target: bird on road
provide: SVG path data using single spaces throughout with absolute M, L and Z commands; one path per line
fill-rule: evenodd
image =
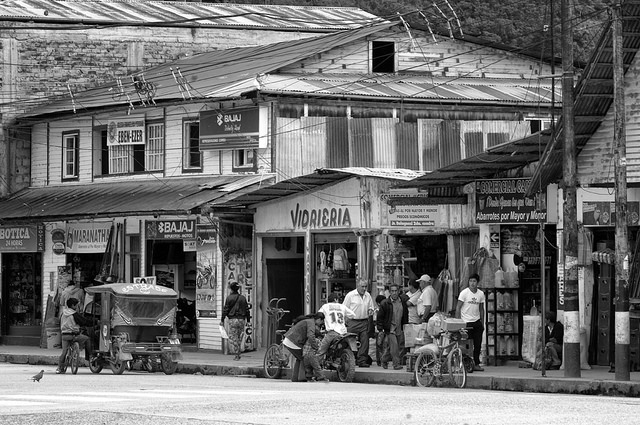
M 39 373 L 31 377 L 32 381 L 36 381 L 38 382 L 42 379 L 44 372 L 44 370 L 41 370 Z

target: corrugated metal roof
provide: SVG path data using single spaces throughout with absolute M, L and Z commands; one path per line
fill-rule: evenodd
M 261 93 L 284 94 L 300 94 L 318 96 L 359 98 L 416 99 L 461 102 L 474 101 L 539 105 L 545 107 L 551 104 L 551 84 L 521 79 L 501 79 L 434 77 L 422 75 L 401 75 L 397 76 L 338 74 L 270 74 L 260 79 L 260 89 Z M 557 101 L 561 101 L 561 90 L 557 89 L 555 95 Z
M 597 130 L 612 104 L 614 100 L 612 34 L 610 19 L 594 53 L 574 90 L 574 130 L 577 155 Z M 540 187 L 544 187 L 561 179 L 563 174 L 563 146 L 564 134 L 561 120 L 557 127 L 557 136 L 549 142 L 540 160 L 540 164 L 534 173 L 533 180 L 540 183 Z M 640 47 L 640 0 L 627 0 L 622 3 L 623 63 L 625 73 L 634 59 Z M 530 191 L 535 188 L 531 184 Z
M 167 178 L 148 180 L 133 180 L 86 184 L 27 188 L 5 199 L 0 201 L 0 220 L 25 221 L 35 219 L 39 221 L 43 219 L 70 219 L 76 217 L 104 217 L 158 213 L 159 214 L 189 214 L 199 207 L 220 197 L 229 198 L 229 190 L 241 190 L 253 185 L 269 184 L 273 182 L 273 174 L 245 176 L 241 175 L 176 178 Z
M 429 173 L 410 182 L 400 183 L 397 187 L 416 187 L 420 189 L 462 186 L 474 181 L 490 178 L 503 171 L 523 167 L 537 160 L 551 136 L 549 129 L 516 141 L 500 144 L 474 156 L 454 163 Z
M 287 196 L 313 191 L 327 185 L 334 184 L 355 176 L 381 178 L 402 181 L 410 181 L 424 173 L 402 169 L 380 169 L 361 167 L 349 167 L 347 168 L 325 168 L 319 169 L 312 173 L 285 180 L 269 186 L 239 196 L 231 200 L 223 199 L 215 200 L 210 203 L 213 209 L 240 208 L 245 209 L 256 204 Z
M 245 92 L 257 90 L 260 86 L 262 75 L 316 54 L 350 43 L 393 26 L 393 23 L 384 23 L 371 26 L 293 41 L 289 41 L 260 46 L 246 47 L 203 53 L 152 68 L 140 73 L 134 74 L 147 83 L 151 83 L 154 91 L 153 97 L 154 101 L 171 101 L 190 97 L 197 99 L 238 97 Z M 132 79 L 127 79 L 122 82 L 128 94 L 119 94 L 117 82 L 75 94 L 73 98 L 65 96 L 59 100 L 38 106 L 20 117 L 24 118 L 45 114 L 89 110 L 95 108 L 128 105 L 130 100 L 138 107 L 141 103 Z
M 6 20 L 55 23 L 80 23 L 84 25 L 109 24 L 158 24 L 178 26 L 204 26 L 322 31 L 332 31 L 353 28 L 380 21 L 380 18 L 361 9 L 352 7 L 328 7 L 236 4 L 219 3 L 118 0 L 65 1 L 57 0 L 6 0 L 0 3 L 0 20 Z

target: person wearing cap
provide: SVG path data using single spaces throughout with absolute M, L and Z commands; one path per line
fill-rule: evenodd
M 482 340 L 484 329 L 483 323 L 485 296 L 482 290 L 477 287 L 480 279 L 479 274 L 472 274 L 469 278 L 467 287 L 460 292 L 456 309 L 456 318 L 462 318 L 466 323 L 467 328 L 472 328 L 469 332 L 469 336 L 473 341 L 473 349 L 474 371 L 481 371 L 485 370 L 480 366 L 480 356 Z
M 240 285 L 236 282 L 232 282 L 229 286 L 231 291 L 224 304 L 220 325 L 224 327 L 224 320 L 228 316 L 229 328 L 228 332 L 229 348 L 229 354 L 235 354 L 234 360 L 240 360 L 241 356 L 241 344 L 246 322 L 250 319 L 250 313 L 247 301 L 245 297 L 239 293 Z
M 428 274 L 424 274 L 416 281 L 419 282 L 422 289 L 422 294 L 418 300 L 417 309 L 417 313 L 421 318 L 423 323 L 427 323 L 430 318 L 437 312 L 439 306 L 438 295 L 432 285 L 432 279 Z

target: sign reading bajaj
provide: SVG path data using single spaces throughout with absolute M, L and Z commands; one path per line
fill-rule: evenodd
M 532 223 L 547 222 L 546 195 L 525 196 L 531 180 L 526 179 L 507 179 L 483 180 L 475 182 L 476 202 L 476 223 Z
M 146 143 L 145 132 L 145 115 L 132 115 L 124 118 L 113 118 L 108 121 L 107 130 L 107 146 L 132 145 L 143 145 Z
M 185 219 L 183 220 L 158 220 L 152 221 L 148 220 L 145 222 L 146 236 L 147 240 L 178 239 L 196 239 L 196 221 Z
M 255 106 L 246 108 L 227 110 L 212 110 L 200 112 L 200 150 L 228 149 L 244 149 L 265 148 L 267 144 L 268 107 Z

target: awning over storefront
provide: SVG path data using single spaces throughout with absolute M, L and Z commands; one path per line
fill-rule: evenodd
M 193 213 L 202 206 L 220 197 L 230 198 L 237 190 L 239 195 L 244 190 L 253 186 L 257 187 L 272 184 L 274 176 L 270 174 L 245 176 L 241 175 L 226 176 L 184 177 L 104 182 L 81 185 L 70 185 L 27 188 L 5 199 L 0 201 L 0 221 L 28 221 L 48 219 L 70 219 L 90 216 L 94 218 L 129 215 L 168 214 L 188 214 Z
M 246 193 L 231 200 L 224 198 L 216 199 L 210 203 L 215 210 L 228 208 L 245 209 L 252 205 L 291 195 L 313 191 L 329 184 L 334 184 L 355 176 L 366 177 L 373 177 L 404 181 L 409 181 L 418 177 L 424 173 L 402 169 L 383 169 L 360 167 L 350 167 L 346 168 L 326 168 L 318 169 L 313 173 L 285 180 L 264 188 Z
M 497 177 L 510 170 L 524 167 L 538 160 L 551 135 L 550 130 L 545 130 L 522 139 L 497 145 L 481 153 L 454 163 L 424 175 L 412 181 L 400 183 L 396 186 L 408 188 L 412 187 L 420 189 L 443 187 L 463 186 L 474 181 Z

